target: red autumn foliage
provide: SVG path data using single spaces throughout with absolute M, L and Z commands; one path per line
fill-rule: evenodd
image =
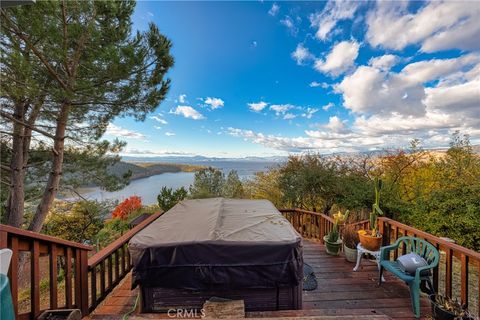
M 141 208 L 142 207 L 141 198 L 137 196 L 131 196 L 119 204 L 114 210 L 112 214 L 113 219 L 114 218 L 127 219 L 130 214 L 136 210 Z

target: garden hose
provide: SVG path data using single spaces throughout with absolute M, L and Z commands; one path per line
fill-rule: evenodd
M 135 302 L 133 307 L 130 311 L 123 315 L 122 320 L 128 320 L 129 316 L 133 313 L 134 313 L 137 307 L 138 301 L 139 301 L 140 293 L 137 293 L 137 298 L 136 296 Z

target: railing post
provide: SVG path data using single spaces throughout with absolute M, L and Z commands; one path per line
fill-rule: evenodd
M 50 308 L 52 309 L 56 309 L 58 308 L 57 287 L 58 276 L 57 253 L 57 247 L 55 243 L 51 243 L 50 246 L 50 255 L 49 259 L 50 267 L 49 274 L 50 272 Z
M 31 312 L 34 319 L 38 317 L 40 313 L 40 275 L 39 264 L 40 253 L 39 242 L 35 239 L 32 244 L 30 260 L 31 264 Z
M 81 293 L 80 306 L 78 306 L 82 312 L 82 316 L 85 316 L 89 314 L 89 304 L 88 297 L 89 299 L 88 284 L 88 256 L 86 250 L 80 250 L 80 287 L 82 288 Z

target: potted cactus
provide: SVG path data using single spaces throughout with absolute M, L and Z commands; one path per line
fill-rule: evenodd
M 323 238 L 327 254 L 332 255 L 338 255 L 340 251 L 342 245 L 342 241 L 340 238 L 339 225 L 345 222 L 349 214 L 348 209 L 344 215 L 339 210 L 338 213 L 333 215 L 334 220 L 334 224 L 332 229 L 330 233 Z
M 358 233 L 361 245 L 364 248 L 371 251 L 378 251 L 382 243 L 382 234 L 378 230 L 377 219 L 379 215 L 383 215 L 383 211 L 379 208 L 380 197 L 380 193 L 382 186 L 382 182 L 379 178 L 375 178 L 375 201 L 372 206 L 372 210 L 370 214 L 370 230 L 359 230 Z
M 357 246 L 359 242 L 359 236 L 353 225 L 349 224 L 348 224 L 344 226 L 342 240 L 343 244 L 343 248 L 346 260 L 350 262 L 356 262 L 357 258 Z

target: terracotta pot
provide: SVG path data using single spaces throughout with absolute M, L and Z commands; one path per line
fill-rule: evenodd
M 342 245 L 342 240 L 340 239 L 337 240 L 337 242 L 329 242 L 328 240 L 328 236 L 324 236 L 323 240 L 324 240 L 326 251 L 327 254 L 336 256 L 337 254 L 338 256 Z
M 365 233 L 365 230 L 359 230 L 358 234 L 359 236 L 360 242 L 363 248 L 364 248 L 371 251 L 377 251 L 380 249 L 382 242 L 382 235 L 378 236 L 380 237 L 375 237 L 367 233 Z
M 354 249 L 350 248 L 345 245 L 343 246 L 346 260 L 350 262 L 354 262 L 354 264 L 357 260 L 357 255 L 358 253 L 356 248 Z

